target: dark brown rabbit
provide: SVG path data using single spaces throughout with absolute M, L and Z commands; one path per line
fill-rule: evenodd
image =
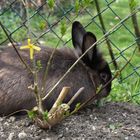
M 4 49 L 0 53 L 0 115 L 6 115 L 15 111 L 22 109 L 31 109 L 36 104 L 34 95 L 28 87 L 33 83 L 33 78 L 31 74 L 24 68 L 13 48 L 9 47 Z M 77 103 L 82 103 L 91 97 L 96 94 L 96 91 L 99 86 L 104 84 L 108 82 L 111 78 L 111 72 L 108 63 L 103 59 L 96 46 L 88 52 L 79 62 L 66 77 L 56 88 L 53 92 L 53 94 L 43 102 L 44 108 L 49 109 L 52 105 L 61 91 L 62 87 L 67 86 L 72 87 L 65 100 L 66 103 L 80 87 L 85 87 L 84 91 L 80 95 L 74 102 L 71 106 L 73 109 Z M 77 59 L 80 55 L 84 53 L 96 40 L 95 35 L 90 32 L 86 32 L 82 25 L 77 21 L 73 23 L 72 30 L 72 41 L 75 49 L 65 48 L 57 49 L 54 56 L 53 60 L 48 73 L 46 85 L 46 89 L 45 93 L 47 94 L 54 85 L 60 78 Z M 43 77 L 46 65 L 53 49 L 46 47 L 42 47 L 40 52 L 36 54 L 36 60 L 40 60 L 43 68 L 39 71 L 39 75 L 38 77 L 39 81 L 39 85 L 41 85 L 41 81 Z M 104 89 L 103 89 L 98 98 L 106 97 L 109 93 L 111 89 L 111 83 Z M 20 51 L 21 54 L 26 61 L 29 62 L 29 51 Z

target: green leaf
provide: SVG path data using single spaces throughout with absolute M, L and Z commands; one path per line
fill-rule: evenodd
M 137 3 L 135 0 L 130 0 L 129 5 L 132 10 L 136 9 Z
M 79 110 L 79 109 L 81 105 L 81 103 L 77 103 L 75 109 L 73 110 L 77 110 L 75 111 Z
M 66 32 L 66 22 L 67 21 L 63 20 L 61 22 L 61 29 L 60 27 L 61 31 L 61 34 L 63 37 Z
M 101 107 L 104 106 L 104 102 L 106 102 L 102 99 L 96 101 L 96 105 L 97 107 Z
M 37 61 L 36 65 L 38 69 L 42 69 L 42 65 L 40 60 L 37 60 Z
M 55 4 L 54 0 L 48 0 L 48 4 L 49 8 L 53 10 Z
M 122 123 L 115 123 L 113 124 L 109 124 L 108 128 L 109 127 L 112 131 L 113 130 L 117 129 L 123 126 Z
M 47 121 L 48 119 L 48 111 L 46 110 L 43 114 L 43 119 Z
M 29 111 L 27 112 L 30 119 L 34 119 L 36 117 L 37 113 L 36 112 L 31 110 L 32 111 Z
M 100 84 L 98 88 L 97 86 L 96 93 L 97 95 L 102 88 L 102 83 L 101 86 Z
M 82 3 L 83 7 L 86 7 L 90 5 L 91 1 L 92 0 L 83 0 Z
M 44 22 L 40 22 L 39 27 L 42 31 L 43 30 L 46 28 L 46 23 Z
M 70 111 L 69 110 L 65 112 L 64 113 L 64 117 L 68 117 L 70 115 Z
M 80 7 L 80 5 L 79 0 L 76 0 L 75 3 L 75 10 L 76 14 L 78 14 Z
M 109 127 L 111 130 L 115 130 L 116 128 L 115 124 L 110 124 Z

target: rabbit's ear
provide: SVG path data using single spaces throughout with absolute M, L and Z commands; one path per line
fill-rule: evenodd
M 78 55 L 79 57 L 82 53 L 82 50 L 83 38 L 86 32 L 83 26 L 77 21 L 75 21 L 72 26 L 72 38 L 73 46 L 75 47 L 76 51 L 76 52 Z
M 101 56 L 100 53 L 99 53 L 97 48 L 96 45 L 92 47 L 86 54 L 83 58 L 82 60 L 87 64 L 85 65 L 91 66 L 89 67 L 93 67 L 97 64 L 98 66 L 98 62 L 101 60 Z M 83 40 L 82 49 L 82 53 L 83 53 L 93 45 L 96 41 L 96 36 L 90 32 L 88 32 L 84 35 Z

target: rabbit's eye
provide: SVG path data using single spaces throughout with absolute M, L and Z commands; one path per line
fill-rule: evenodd
M 107 82 L 108 78 L 107 74 L 105 73 L 100 73 L 100 75 L 101 79 L 105 82 Z

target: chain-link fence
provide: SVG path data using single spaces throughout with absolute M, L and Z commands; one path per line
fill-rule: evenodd
M 25 44 L 27 39 L 27 38 L 31 38 L 34 43 L 38 45 L 48 46 L 52 47 L 56 46 L 57 42 L 60 41 L 59 46 L 72 47 L 71 38 L 71 26 L 73 21 L 78 20 L 85 26 L 86 30 L 90 31 L 96 34 L 98 38 L 102 37 L 103 35 L 117 24 L 119 24 L 118 28 L 110 34 L 104 37 L 106 38 L 104 42 L 98 46 L 110 64 L 113 73 L 123 67 L 129 60 L 132 55 L 134 56 L 127 66 L 123 71 L 120 78 L 113 81 L 112 92 L 108 99 L 115 100 L 130 101 L 135 102 L 140 104 L 140 65 L 139 61 L 140 53 L 140 39 L 139 26 L 138 28 L 140 18 L 138 16 L 140 12 L 129 17 L 122 21 L 126 17 L 131 13 L 134 6 L 132 6 L 129 0 L 89 0 L 55 0 L 57 1 L 49 0 L 0 0 L 0 20 L 4 26 L 12 40 L 18 45 Z M 9 45 L 9 41 L 1 27 L 0 29 L 0 46 L 5 47 Z M 61 36 L 61 32 L 60 27 L 62 23 L 66 24 L 67 31 L 63 38 Z M 139 6 L 140 2 L 135 0 L 135 8 L 137 3 Z

